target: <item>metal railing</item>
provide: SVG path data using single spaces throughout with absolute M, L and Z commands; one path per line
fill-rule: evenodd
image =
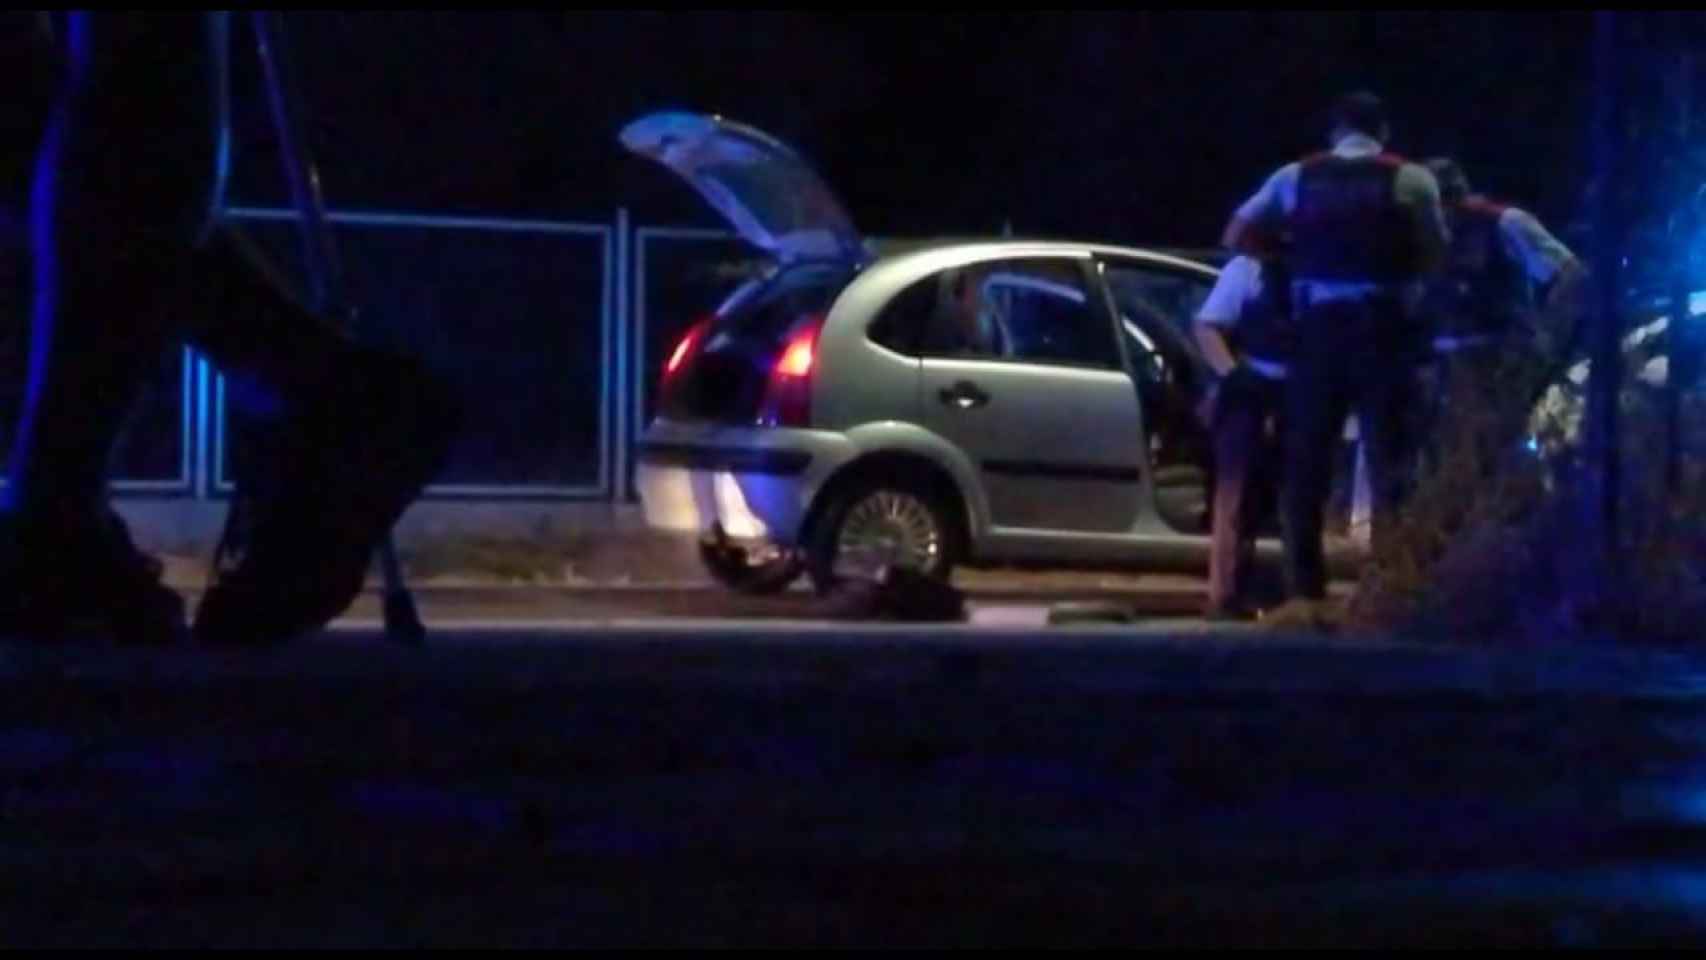
M 380 212 L 331 211 L 326 219 L 334 227 L 510 233 L 547 238 L 587 238 L 597 241 L 598 270 L 599 376 L 596 409 L 584 411 L 563 410 L 563 416 L 593 418 L 597 430 L 596 471 L 593 483 L 532 484 L 463 482 L 430 484 L 423 495 L 432 498 L 519 499 L 601 499 L 610 496 L 614 461 L 612 416 L 617 406 L 619 371 L 617 317 L 623 312 L 620 300 L 625 294 L 625 278 L 619 266 L 626 250 L 622 213 L 614 224 Z M 211 495 L 227 495 L 233 488 L 225 473 L 226 425 L 223 376 L 213 372 L 212 387 L 207 489 Z M 226 211 L 231 218 L 253 222 L 295 222 L 296 212 L 287 209 L 242 206 Z M 563 290 L 562 296 L 591 295 L 593 291 Z M 492 330 L 494 339 L 515 335 L 514 331 Z M 431 284 L 430 276 L 413 281 Z

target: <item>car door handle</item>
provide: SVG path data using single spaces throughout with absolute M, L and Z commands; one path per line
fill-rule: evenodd
M 958 381 L 950 387 L 944 387 L 938 391 L 939 402 L 957 409 L 966 410 L 987 405 L 992 398 L 974 383 L 967 381 Z

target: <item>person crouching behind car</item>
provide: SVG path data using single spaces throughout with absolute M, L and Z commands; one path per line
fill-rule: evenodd
M 1295 328 L 1291 313 L 1291 276 L 1283 256 L 1253 257 L 1240 255 L 1228 263 L 1195 317 L 1193 332 L 1216 379 L 1204 399 L 1201 414 L 1212 435 L 1214 471 L 1209 589 L 1203 616 L 1209 620 L 1247 619 L 1256 603 L 1251 588 L 1256 527 L 1274 505 L 1281 459 L 1277 439 L 1283 427 L 1285 382 Z

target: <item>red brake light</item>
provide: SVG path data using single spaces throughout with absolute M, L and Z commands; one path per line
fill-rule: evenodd
M 810 373 L 813 363 L 815 347 L 815 329 L 807 335 L 796 338 L 788 344 L 776 366 L 776 371 L 779 375 L 794 377 L 804 377 Z
M 664 373 L 666 377 L 674 374 L 690 354 L 709 323 L 709 319 L 700 321 L 690 328 L 673 350 L 666 363 Z
M 686 335 L 678 344 L 668 359 L 665 368 L 666 375 L 674 373 L 679 367 L 695 338 L 696 330 Z
M 785 344 L 772 369 L 760 422 L 770 426 L 807 427 L 810 419 L 811 374 L 814 368 L 817 339 L 825 317 L 813 315 L 801 324 Z

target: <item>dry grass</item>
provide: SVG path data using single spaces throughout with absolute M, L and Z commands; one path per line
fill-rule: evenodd
M 427 580 L 451 576 L 479 576 L 512 583 L 550 583 L 570 578 L 577 549 L 572 541 L 482 536 L 468 536 L 441 540 L 402 550 L 400 558 L 410 578 Z
M 493 581 L 515 585 L 562 585 L 586 583 L 668 582 L 697 581 L 705 576 L 690 541 L 644 531 L 612 536 L 589 530 L 556 528 L 544 522 L 532 531 L 503 534 L 461 534 L 416 537 L 400 548 L 400 559 L 409 578 L 416 581 L 453 580 Z

